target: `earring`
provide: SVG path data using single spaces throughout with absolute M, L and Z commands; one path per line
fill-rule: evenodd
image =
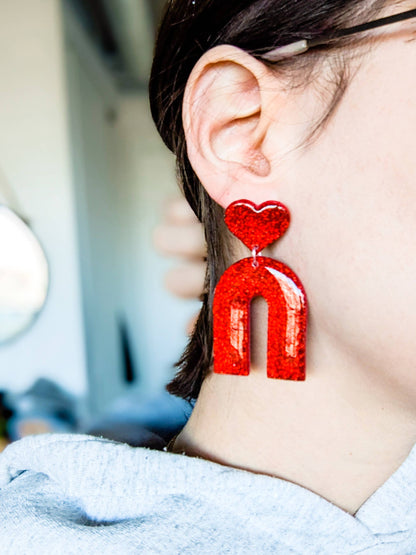
M 266 202 L 258 206 L 247 200 L 241 200 L 233 203 L 226 209 L 225 220 L 228 229 L 252 251 L 252 258 L 244 258 L 226 270 L 216 287 L 213 304 L 214 334 L 213 350 L 214 354 L 214 372 L 221 374 L 248 375 L 250 368 L 250 303 L 255 297 L 262 296 L 268 302 L 268 315 L 267 374 L 269 378 L 301 381 L 305 380 L 305 352 L 307 317 L 307 304 L 305 291 L 299 279 L 292 270 L 282 263 L 261 255 L 261 251 L 282 236 L 287 230 L 290 224 L 290 212 L 283 204 L 273 201 Z

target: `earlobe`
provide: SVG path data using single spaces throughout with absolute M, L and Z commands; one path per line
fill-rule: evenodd
M 204 55 L 195 67 L 188 81 L 183 106 L 183 119 L 190 162 L 210 196 L 224 207 L 239 198 L 248 198 L 258 201 L 263 200 L 262 183 L 271 174 L 270 162 L 264 151 L 264 142 L 272 119 L 267 112 L 270 97 L 273 93 L 270 72 L 264 65 L 245 52 L 230 46 L 221 46 L 213 49 Z

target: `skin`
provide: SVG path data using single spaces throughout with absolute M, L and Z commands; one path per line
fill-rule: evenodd
M 186 299 L 200 299 L 203 292 L 205 280 L 207 249 L 203 229 L 184 197 L 168 199 L 161 223 L 156 228 L 153 235 L 153 244 L 160 253 L 167 256 L 174 256 L 180 259 L 180 263 L 172 267 L 165 276 L 165 285 L 168 291 L 174 295 Z M 186 326 L 186 333 L 191 336 L 198 318 L 198 312 L 188 322 Z
M 180 197 L 170 199 L 167 204 L 163 220 L 159 226 L 154 230 L 153 243 L 157 250 L 162 254 L 169 256 L 173 255 L 182 259 L 180 264 L 172 268 L 167 274 L 165 280 L 166 288 L 176 296 L 187 299 L 199 298 L 203 291 L 206 265 L 204 260 L 206 256 L 206 245 L 203 230 L 196 217 L 184 198 Z
M 308 296 L 310 314 L 307 347 L 307 377 L 305 382 L 270 380 L 266 377 L 267 309 L 263 301 L 256 301 L 253 312 L 252 361 L 250 377 L 240 377 L 211 374 L 205 381 L 192 416 L 175 443 L 174 450 L 228 465 L 289 480 L 314 492 L 353 515 L 404 461 L 416 441 L 416 295 L 415 291 L 416 259 L 416 185 L 414 151 L 416 71 L 416 21 L 407 21 L 378 32 L 371 46 L 351 61 L 351 81 L 337 111 L 313 143 L 303 144 L 314 121 L 324 112 L 327 100 L 321 91 L 332 75 L 327 62 L 320 67 L 319 78 L 303 89 L 290 90 L 283 78 L 240 50 L 225 45 L 211 50 L 198 62 L 188 82 L 184 104 L 184 122 L 190 160 L 208 193 L 224 207 L 243 197 L 258 203 L 273 199 L 283 202 L 291 210 L 292 222 L 287 234 L 264 253 L 286 263 L 300 277 Z M 242 246 L 237 258 L 249 255 Z

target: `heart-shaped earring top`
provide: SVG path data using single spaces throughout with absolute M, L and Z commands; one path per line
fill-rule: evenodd
M 270 201 L 257 205 L 248 200 L 240 200 L 234 202 L 226 209 L 225 216 L 225 222 L 230 231 L 238 238 L 252 251 L 258 253 L 278 239 L 286 232 L 290 224 L 290 212 L 284 205 L 276 201 Z

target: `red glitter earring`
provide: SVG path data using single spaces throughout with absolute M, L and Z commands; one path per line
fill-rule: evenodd
M 262 297 L 268 302 L 268 314 L 267 376 L 271 378 L 300 381 L 305 380 L 305 354 L 307 307 L 305 291 L 298 277 L 286 265 L 273 259 L 261 256 L 261 251 L 282 236 L 290 225 L 290 212 L 283 204 L 273 201 L 266 202 L 258 206 L 247 200 L 240 200 L 231 204 L 225 212 L 225 221 L 230 231 L 244 243 L 252 252 L 252 258 L 246 258 L 234 264 L 224 273 L 216 287 L 213 306 L 214 330 L 214 372 L 221 374 L 248 375 L 250 370 L 250 328 L 250 303 L 256 297 Z

